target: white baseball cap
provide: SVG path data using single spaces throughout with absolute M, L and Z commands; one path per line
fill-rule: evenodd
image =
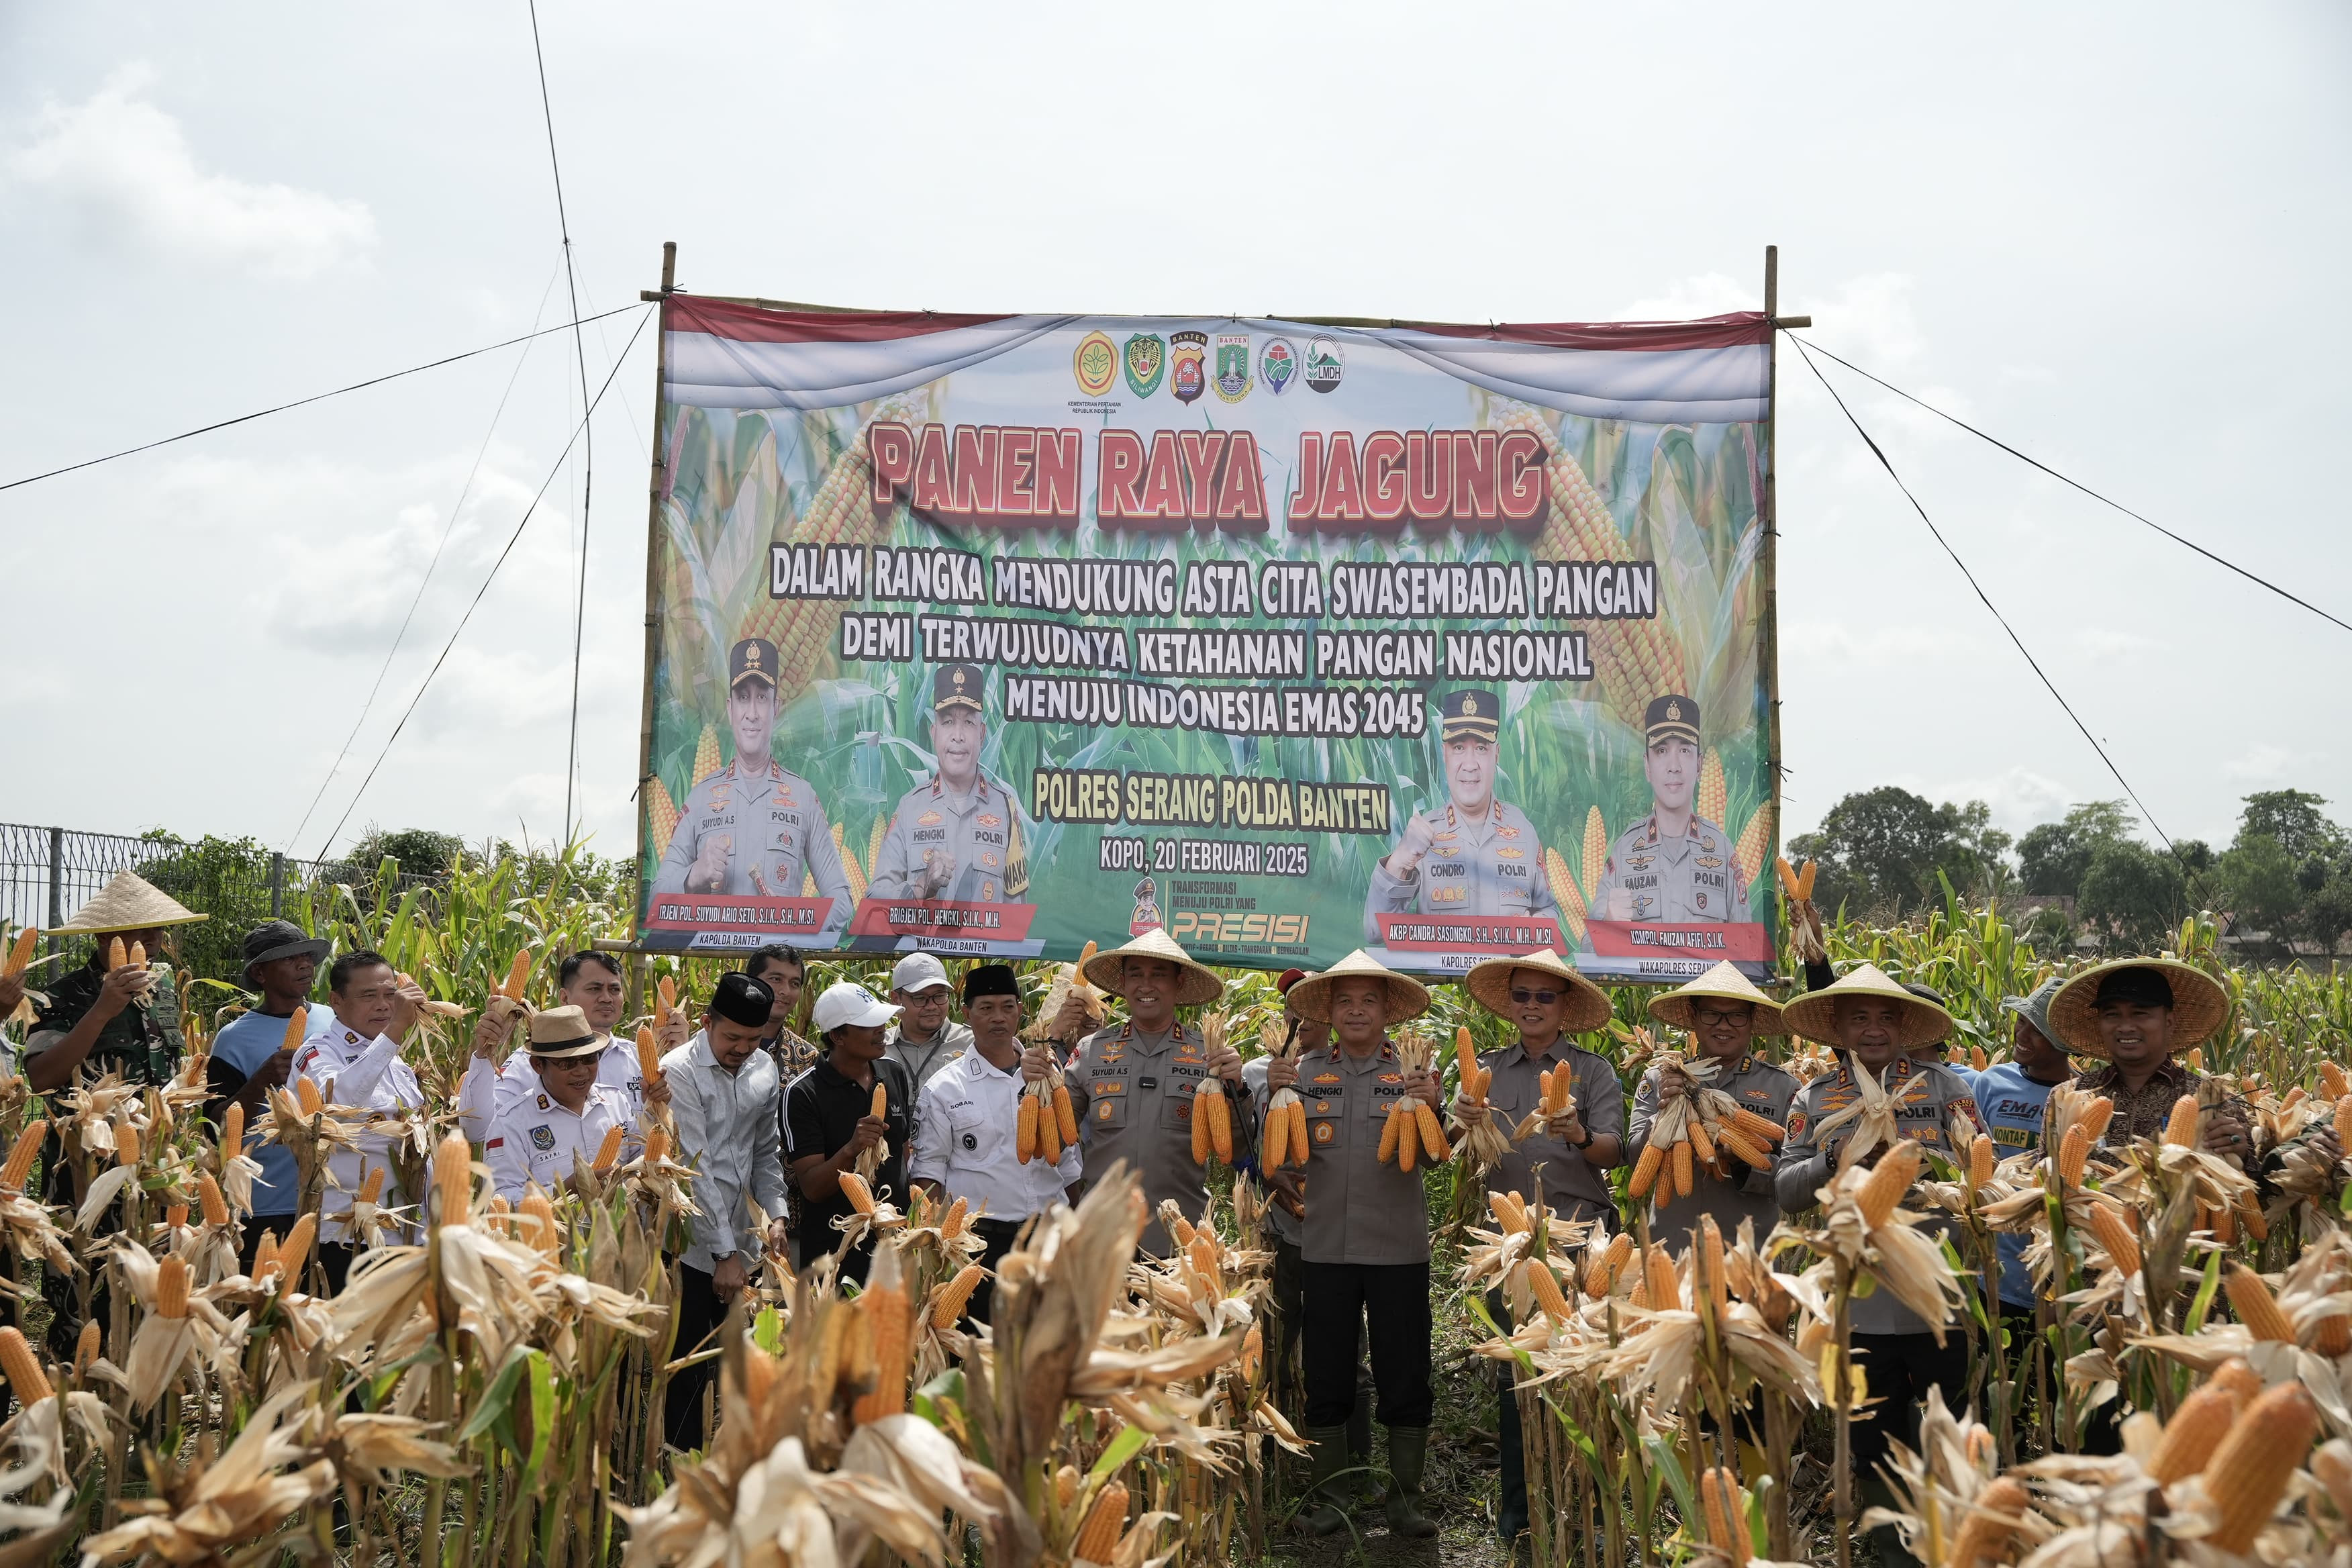
M 943 987 L 950 985 L 949 978 L 940 961 L 934 955 L 926 952 L 916 952 L 901 959 L 893 970 L 892 984 L 894 989 L 913 995 L 935 986 Z
M 839 982 L 826 988 L 816 1000 L 813 1014 L 814 1027 L 822 1035 L 842 1026 L 882 1026 L 896 1019 L 902 1008 L 880 1001 L 863 986 L 850 982 Z

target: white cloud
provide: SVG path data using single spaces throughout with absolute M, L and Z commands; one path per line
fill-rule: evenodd
M 1763 301 L 1750 285 L 1719 273 L 1710 273 L 1681 279 L 1662 294 L 1634 300 L 1610 318 L 1620 321 L 1681 321 L 1745 310 L 1760 310 Z
M 1906 273 L 1883 272 L 1853 277 L 1826 296 L 1795 299 L 1781 307 L 1785 312 L 1812 316 L 1811 332 L 1846 356 L 1879 373 L 1909 363 L 1926 345 L 1910 300 L 1915 280 Z
M 2249 783 L 2268 783 L 2282 780 L 2295 759 L 2294 754 L 2284 748 L 2273 745 L 2259 745 L 2224 763 L 2222 772 L 2230 778 Z
M 201 168 L 178 120 L 146 100 L 156 73 L 137 63 L 114 73 L 88 101 L 73 107 L 49 103 L 39 111 L 35 140 L 8 153 L 5 167 L 17 183 L 55 194 L 95 231 L 174 264 L 192 258 L 255 270 L 270 279 L 305 279 L 363 255 L 377 242 L 375 220 L 365 204 L 278 184 L 248 182 Z

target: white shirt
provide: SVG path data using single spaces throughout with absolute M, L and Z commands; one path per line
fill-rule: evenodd
M 730 1073 L 716 1061 L 702 1030 L 685 1045 L 665 1055 L 660 1065 L 673 1094 L 670 1104 L 679 1145 L 679 1159 L 697 1169 L 693 1195 L 699 1213 L 691 1219 L 691 1241 L 683 1261 L 708 1273 L 719 1258 L 740 1252 L 755 1261 L 761 1239 L 753 1229 L 748 1205 L 755 1203 L 772 1221 L 785 1215 L 786 1189 L 780 1148 L 782 1082 L 772 1057 L 756 1047 L 737 1072 Z
M 962 1197 L 975 1215 L 983 1209 L 993 1219 L 1020 1220 L 1066 1202 L 1066 1187 L 1081 1179 L 1084 1153 L 1076 1140 L 1065 1149 L 1057 1166 L 1034 1159 L 1024 1166 L 1017 1159 L 1018 1103 L 1024 1082 L 1017 1059 L 1010 1070 L 998 1070 L 975 1046 L 940 1068 L 921 1089 L 908 1180 L 940 1182 L 950 1200 Z
M 643 1141 L 632 1135 L 634 1121 L 620 1093 L 601 1081 L 593 1085 L 580 1112 L 572 1112 L 539 1086 L 535 1074 L 531 1092 L 503 1099 L 491 1122 L 484 1151 L 498 1194 L 519 1204 L 531 1182 L 551 1195 L 574 1173 L 576 1160 L 593 1164 L 611 1128 L 625 1129 L 623 1160 L 635 1157 L 630 1146 Z
M 457 1100 L 461 1130 L 476 1144 L 487 1142 L 494 1119 L 512 1102 L 538 1095 L 541 1087 L 526 1045 L 518 1045 L 494 1076 L 483 1069 L 487 1058 L 471 1055 L 460 1084 Z M 621 1098 L 626 1123 L 635 1124 L 642 1116 L 644 1085 L 634 1040 L 625 1042 L 614 1035 L 600 1058 L 596 1085 L 614 1089 Z
M 368 1041 L 337 1019 L 330 1030 L 307 1039 L 295 1054 L 291 1076 L 310 1079 L 327 1103 L 396 1114 L 422 1110 L 426 1099 L 414 1071 L 400 1057 L 400 1044 L 385 1034 Z M 382 1132 L 361 1131 L 356 1149 L 336 1149 L 329 1157 L 330 1186 L 322 1201 L 319 1237 L 325 1242 L 345 1241 L 347 1226 L 343 1218 L 364 1184 L 368 1172 L 380 1167 L 386 1172 L 385 1186 L 377 1202 L 388 1207 L 410 1202 L 388 1157 L 389 1137 Z

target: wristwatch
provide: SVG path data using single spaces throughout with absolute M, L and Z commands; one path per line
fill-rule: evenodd
M 1595 1140 L 1595 1133 L 1587 1126 L 1584 1130 L 1584 1136 L 1581 1141 L 1569 1145 L 1577 1150 L 1581 1151 L 1590 1147 Z

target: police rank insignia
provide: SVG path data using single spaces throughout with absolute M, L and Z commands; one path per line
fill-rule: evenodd
M 1169 342 L 1169 377 L 1171 391 L 1180 403 L 1188 404 L 1198 399 L 1205 390 L 1208 336 L 1195 330 L 1171 333 Z
M 1074 357 L 1074 374 L 1079 388 L 1088 397 L 1099 397 L 1110 391 L 1118 376 L 1118 354 L 1111 340 L 1097 330 L 1087 333 L 1079 342 Z
M 1293 344 L 1286 339 L 1277 337 L 1268 341 L 1259 353 L 1258 373 L 1269 395 L 1279 396 L 1296 380 L 1299 367 L 1298 356 Z
M 1230 404 L 1238 404 L 1247 396 L 1255 382 L 1251 362 L 1252 339 L 1245 333 L 1220 333 L 1215 337 L 1214 384 L 1219 398 Z
M 543 1152 L 552 1152 L 556 1146 L 556 1139 L 551 1128 L 547 1125 L 533 1126 L 530 1131 L 530 1141 L 534 1148 Z
M 1335 1073 L 1322 1073 L 1316 1075 L 1312 1081 L 1318 1084 L 1328 1083 L 1336 1083 L 1341 1081 L 1341 1076 Z
M 1168 366 L 1167 343 L 1156 334 L 1137 333 L 1129 338 L 1122 356 L 1126 381 L 1132 393 L 1139 398 L 1149 397 L 1160 384 Z
M 918 826 L 938 826 L 944 820 L 942 816 L 936 812 L 925 812 L 918 819 Z
M 988 814 L 982 814 L 977 817 L 978 825 L 983 827 L 996 827 L 1003 826 L 1003 819 L 999 816 Z
M 1695 858 L 1695 863 L 1699 867 L 1709 869 L 1718 868 L 1724 862 L 1722 858 L 1718 857 L 1702 855 Z

